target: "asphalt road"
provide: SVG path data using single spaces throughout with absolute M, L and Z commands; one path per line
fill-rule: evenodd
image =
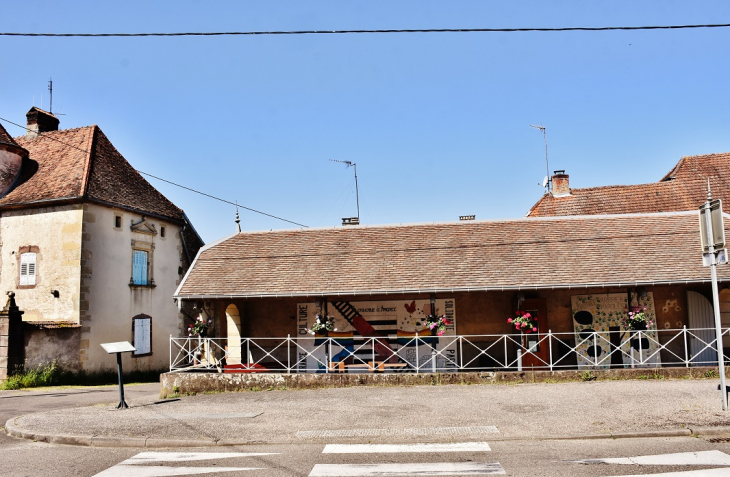
M 3 455 L 0 476 L 96 476 L 105 477 L 175 475 L 244 476 L 316 476 L 359 475 L 356 469 L 374 471 L 372 465 L 383 471 L 402 472 L 397 475 L 460 475 L 455 473 L 418 473 L 421 464 L 428 464 L 422 469 L 472 469 L 471 475 L 489 475 L 489 471 L 504 471 L 502 475 L 525 476 L 582 476 L 655 475 L 672 472 L 684 472 L 687 477 L 722 475 L 730 475 L 730 465 L 671 465 L 672 458 L 665 455 L 680 453 L 698 453 L 699 458 L 724 456 L 730 461 L 730 443 L 715 435 L 712 440 L 686 437 L 664 438 L 568 440 L 485 440 L 489 450 L 482 443 L 480 450 L 466 449 L 433 450 L 426 452 L 413 452 L 414 446 L 395 453 L 369 452 L 383 448 L 360 448 L 352 453 L 324 453 L 328 443 L 267 445 L 209 448 L 146 449 L 78 447 L 46 444 L 2 436 L 0 440 L 0 450 Z M 4 421 L 12 417 L 37 411 L 89 405 L 113 405 L 118 401 L 117 387 L 72 389 L 46 389 L 38 391 L 0 392 L 0 419 Z M 590 459 L 622 458 L 663 454 L 650 465 L 610 463 L 581 463 L 572 461 Z M 158 384 L 124 387 L 129 400 L 157 395 Z M 188 454 L 187 459 L 196 458 L 189 453 L 203 453 L 201 460 L 185 460 L 177 453 Z M 224 468 L 250 469 L 226 472 L 214 470 Z M 686 460 L 688 454 L 684 454 L 676 460 Z M 185 474 L 181 467 L 190 468 Z

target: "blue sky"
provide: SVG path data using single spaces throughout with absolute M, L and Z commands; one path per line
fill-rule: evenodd
M 522 217 L 545 191 L 539 186 L 546 169 L 542 134 L 529 124 L 547 126 L 550 170 L 566 169 L 573 187 L 652 182 L 661 178 L 682 156 L 730 151 L 730 28 L 673 31 L 318 35 L 165 38 L 0 38 L 2 58 L 0 117 L 22 124 L 31 105 L 48 107 L 47 80 L 54 78 L 53 112 L 61 113 L 61 129 L 97 124 L 135 168 L 312 227 L 339 226 L 341 218 L 356 215 L 353 171 L 329 159 L 357 162 L 362 223 L 369 225 L 457 220 L 459 215 L 475 214 L 480 219 Z M 371 1 L 295 1 L 4 2 L 0 26 L 2 32 L 142 32 L 544 27 L 730 23 L 730 2 L 724 1 Z M 204 240 L 211 241 L 234 232 L 234 207 L 149 179 L 154 186 L 185 210 Z M 243 230 L 293 228 L 290 224 L 241 210 Z M 19 128 L 2 123 L 13 136 L 24 134 Z

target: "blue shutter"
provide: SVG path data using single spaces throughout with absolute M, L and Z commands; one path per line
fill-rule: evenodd
M 147 252 L 143 251 L 135 250 L 133 256 L 133 283 L 136 285 L 147 285 Z

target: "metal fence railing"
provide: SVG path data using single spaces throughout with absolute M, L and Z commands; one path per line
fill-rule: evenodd
M 708 366 L 717 365 L 714 329 L 684 329 L 675 329 L 597 332 L 590 330 L 561 333 L 544 333 L 522 334 L 433 336 L 429 335 L 362 337 L 340 333 L 336 336 L 304 336 L 277 338 L 239 338 L 232 342 L 226 338 L 170 338 L 170 372 L 203 371 L 297 373 L 386 372 L 420 373 L 427 372 L 459 372 L 583 369 L 602 369 L 647 367 Z M 730 329 L 723 329 L 723 339 L 730 346 Z

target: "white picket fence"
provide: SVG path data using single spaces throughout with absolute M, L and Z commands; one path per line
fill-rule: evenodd
M 184 338 L 170 337 L 170 372 L 208 371 L 295 373 L 380 372 L 402 372 L 406 373 L 504 371 L 580 369 L 610 369 L 644 367 L 710 366 L 717 365 L 714 329 L 685 329 L 662 330 L 561 333 L 485 335 L 430 336 L 396 337 L 322 337 L 304 336 L 276 338 L 241 338 L 239 342 L 230 343 L 227 338 L 192 337 Z M 730 329 L 724 329 L 722 338 L 730 343 Z

